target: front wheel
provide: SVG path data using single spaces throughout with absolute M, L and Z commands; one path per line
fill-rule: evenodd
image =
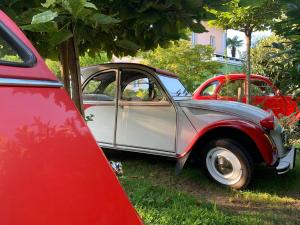
M 250 182 L 252 177 L 253 169 L 253 162 L 250 156 L 244 147 L 235 141 L 230 139 L 218 139 L 220 140 L 215 140 L 206 145 L 203 158 L 204 162 L 205 168 L 209 176 L 215 181 L 223 185 L 236 189 L 241 189 L 246 187 Z

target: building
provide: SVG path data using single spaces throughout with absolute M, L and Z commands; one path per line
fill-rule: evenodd
M 227 36 L 227 32 L 222 29 L 210 26 L 209 26 L 207 22 L 203 22 L 203 24 L 208 32 L 200 33 L 192 33 L 191 39 L 192 45 L 200 44 L 205 45 L 210 45 L 215 49 L 214 53 L 214 57 L 211 59 L 221 63 L 225 65 L 222 69 L 222 73 L 226 73 L 242 71 L 242 66 L 243 62 L 241 59 L 229 57 L 227 55 L 227 49 L 226 44 Z

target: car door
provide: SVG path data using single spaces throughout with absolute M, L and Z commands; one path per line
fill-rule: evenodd
M 254 105 L 266 110 L 268 110 L 268 109 L 273 111 L 275 115 L 281 115 L 279 114 L 285 115 L 286 113 L 286 109 L 285 102 L 284 98 L 280 95 L 275 93 L 273 87 L 272 87 L 266 82 L 262 80 L 252 80 L 251 83 L 252 103 Z
M 83 101 L 85 110 L 85 114 L 88 119 L 87 120 L 88 125 L 97 141 L 99 143 L 103 146 L 113 146 L 115 143 L 115 135 L 116 115 L 116 111 L 117 81 L 117 70 L 106 70 L 91 76 L 83 85 Z
M 139 225 L 143 224 L 120 185 L 110 165 L 102 151 L 96 143 L 85 122 L 61 84 L 45 64 L 42 58 L 16 24 L 6 16 L 4 12 L 0 10 L 0 101 L 1 105 L 0 132 L 0 225 L 39 225 L 60 224 L 67 225 L 110 224 Z
M 166 94 L 157 81 L 151 75 L 140 70 L 132 69 L 122 69 L 120 72 L 120 92 L 117 117 L 116 145 L 122 148 L 139 149 L 143 152 L 165 154 L 175 153 L 176 120 L 176 112 L 174 107 L 168 99 Z

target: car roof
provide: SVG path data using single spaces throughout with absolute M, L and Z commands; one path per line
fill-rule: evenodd
M 242 73 L 238 73 L 240 74 L 224 74 L 218 75 L 214 77 L 209 79 L 209 81 L 217 80 L 232 79 L 232 80 L 237 79 L 242 79 L 240 78 L 244 79 L 246 78 L 246 74 Z M 256 74 L 250 74 L 251 78 L 255 78 L 259 79 L 268 80 L 268 78 L 264 76 Z
M 155 72 L 168 77 L 178 78 L 178 75 L 169 71 L 165 70 L 164 70 L 150 66 L 139 63 L 133 63 L 123 62 L 117 63 L 111 62 L 113 63 L 108 63 L 100 64 L 84 67 L 81 68 L 81 72 L 84 79 L 85 79 L 91 75 L 100 71 L 106 70 L 109 69 L 130 68 L 149 70 L 153 72 Z
M 162 75 L 174 78 L 178 78 L 178 75 L 169 71 L 165 70 L 138 63 L 132 63 L 120 62 L 118 63 L 109 63 L 93 65 L 81 68 L 81 72 L 84 79 L 84 80 L 88 78 L 91 75 L 104 70 L 110 69 L 129 68 L 141 69 L 149 71 L 158 73 Z

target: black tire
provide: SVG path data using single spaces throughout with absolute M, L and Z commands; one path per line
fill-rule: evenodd
M 207 173 L 210 178 L 216 182 L 224 186 L 239 190 L 245 188 L 250 182 L 252 178 L 253 172 L 253 161 L 251 157 L 245 148 L 245 147 L 240 144 L 234 140 L 225 138 L 223 139 L 213 140 L 206 145 L 203 152 L 202 157 L 202 162 Z M 232 177 L 226 178 L 227 175 L 231 175 Z M 232 172 L 228 172 L 232 167 Z

